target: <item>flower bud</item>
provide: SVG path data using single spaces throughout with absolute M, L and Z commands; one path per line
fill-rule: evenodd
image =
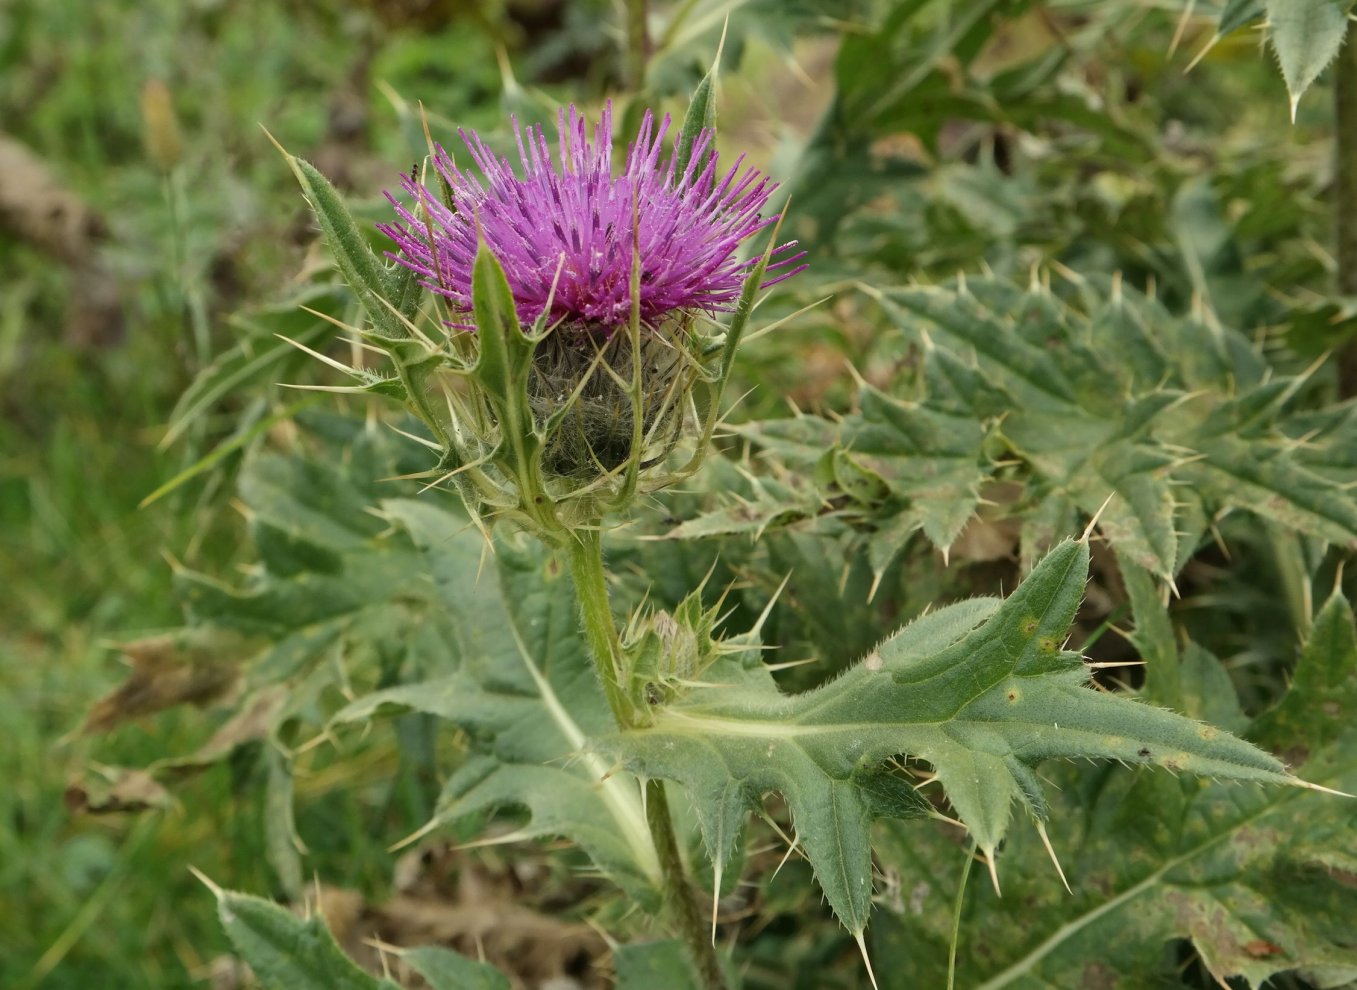
M 699 589 L 683 600 L 672 614 L 663 610 L 633 617 L 623 634 L 623 651 L 627 668 L 622 683 L 640 711 L 669 703 L 686 692 L 725 651 L 722 642 L 715 638 L 714 632 L 719 616 L 719 607 L 704 608 Z

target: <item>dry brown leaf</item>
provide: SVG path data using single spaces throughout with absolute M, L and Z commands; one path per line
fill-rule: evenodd
M 241 662 L 250 652 L 248 640 L 240 635 L 220 630 L 202 629 L 162 634 L 123 645 L 121 650 L 131 659 L 132 673 L 115 691 L 101 699 L 92 707 L 82 728 L 84 734 L 104 733 L 126 720 L 154 713 L 178 704 L 189 703 L 201 706 L 227 693 L 237 682 Z
M 73 813 L 105 814 L 171 807 L 174 803 L 173 797 L 151 774 L 144 770 L 121 768 L 102 768 L 87 772 L 86 778 L 69 783 L 64 796 L 68 809 Z

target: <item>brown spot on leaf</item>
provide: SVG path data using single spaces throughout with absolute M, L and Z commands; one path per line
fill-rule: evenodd
M 1242 946 L 1244 952 L 1251 957 L 1257 959 L 1264 959 L 1281 954 L 1285 951 L 1279 946 L 1264 939 L 1254 939 Z
M 1080 990 L 1113 990 L 1117 985 L 1117 977 L 1115 972 L 1108 966 L 1100 962 L 1093 962 L 1086 965 L 1080 975 L 1078 986 Z

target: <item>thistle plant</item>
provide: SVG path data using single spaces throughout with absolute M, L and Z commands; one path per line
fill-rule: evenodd
M 645 720 L 646 698 L 657 689 L 637 668 L 668 664 L 630 639 L 624 647 L 609 601 L 601 535 L 609 516 L 627 512 L 638 496 L 668 488 L 699 470 L 719 420 L 723 393 L 757 293 L 804 270 L 804 252 L 775 238 L 780 214 L 767 212 L 777 184 L 739 158 L 727 168 L 714 148 L 714 109 L 707 80 L 667 149 L 673 123 L 646 110 L 620 173 L 613 175 L 613 109 L 607 104 L 592 132 L 575 106 L 559 112 L 555 157 L 543 127 L 513 125 L 521 174 L 475 133 L 459 132 L 475 168 L 462 168 L 442 145 L 432 145 L 426 163 L 401 181 L 409 203 L 388 192 L 396 219 L 378 227 L 395 245 L 384 269 L 364 246 L 338 198 L 311 166 L 289 156 L 355 289 L 375 319 L 359 336 L 389 353 L 397 368 L 392 378 L 348 367 L 363 389 L 396 394 L 429 429 L 440 458 L 432 485 L 452 484 L 483 528 L 508 521 L 567 555 L 593 663 L 619 730 Z M 689 897 L 663 784 L 652 778 L 643 797 L 667 901 L 710 985 L 724 980 Z M 745 259 L 740 249 L 757 234 L 772 230 L 763 253 Z M 429 290 L 431 319 L 419 325 L 418 289 Z M 710 614 L 702 630 L 710 644 Z
M 373 252 L 334 190 L 313 167 L 288 155 L 367 322 L 351 332 L 390 357 L 392 373 L 340 365 L 360 390 L 400 399 L 427 429 L 429 488 L 453 488 L 481 532 L 479 537 L 428 499 L 383 501 L 377 513 L 413 544 L 383 568 L 354 570 L 362 588 L 422 560 L 438 591 L 423 603 L 452 626 L 447 675 L 372 692 L 334 715 L 336 725 L 407 710 L 433 714 L 465 729 L 474 742 L 430 828 L 505 804 L 528 810 L 529 821 L 511 836 L 566 835 L 644 908 L 663 908 L 707 988 L 729 985 L 714 946 L 717 900 L 730 883 L 746 822 L 771 791 L 783 796 L 800 849 L 831 908 L 862 949 L 873 901 L 873 825 L 881 819 L 939 818 L 965 826 L 998 891 L 1000 849 L 1021 806 L 1054 861 L 1045 826 L 1052 814 L 1036 766 L 1050 759 L 1104 759 L 1261 784 L 1301 785 L 1275 757 L 1217 727 L 1091 687 L 1091 667 L 1067 643 L 1086 582 L 1096 521 L 1052 548 L 1008 599 L 977 598 L 939 609 L 888 636 L 841 677 L 803 694 L 785 694 L 764 658 L 764 623 L 729 634 L 698 586 L 670 612 L 644 608 L 620 619 L 611 602 L 603 535 L 615 521 L 645 511 L 641 497 L 690 478 L 702 467 L 721 417 L 725 390 L 758 293 L 802 271 L 805 255 L 779 237 L 774 182 L 738 159 L 727 168 L 715 153 L 710 75 L 678 129 L 646 112 L 616 175 L 611 107 L 592 130 L 576 108 L 560 112 L 554 150 L 544 128 L 514 126 L 518 164 L 499 156 L 475 133 L 462 133 L 469 164 L 431 142 L 429 158 L 392 193 L 386 261 Z M 713 867 L 711 932 L 700 913 L 669 798 L 682 789 Z M 477 581 L 476 538 L 494 541 L 498 581 Z M 919 794 L 918 765 L 941 789 L 953 819 Z

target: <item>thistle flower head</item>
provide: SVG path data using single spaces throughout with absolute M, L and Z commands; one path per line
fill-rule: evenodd
M 522 176 L 505 157 L 497 157 L 474 132 L 459 131 L 480 175 L 463 169 L 439 146 L 432 162 L 451 196 L 450 204 L 411 176 L 402 184 L 418 205 L 410 210 L 388 193 L 401 222 L 380 227 L 400 248 L 394 259 L 417 273 L 426 286 L 465 312 L 471 308 L 473 264 L 481 238 L 503 266 L 521 322 L 529 325 L 545 314 L 547 323 L 597 329 L 607 335 L 631 320 L 633 265 L 639 266 L 639 312 L 642 323 L 654 327 L 672 313 L 717 312 L 733 307 L 755 262 L 738 258 L 740 244 L 780 218 L 761 213 L 777 185 L 740 159 L 722 173 L 709 130 L 696 135 L 685 167 L 663 149 L 672 124 L 667 115 L 658 124 L 647 110 L 620 175 L 612 174 L 612 105 L 606 106 L 590 139 L 584 118 L 573 106 L 558 115 L 557 157 L 553 156 L 542 126 L 515 129 Z M 789 277 L 805 268 L 793 241 L 775 248 L 765 286 Z

